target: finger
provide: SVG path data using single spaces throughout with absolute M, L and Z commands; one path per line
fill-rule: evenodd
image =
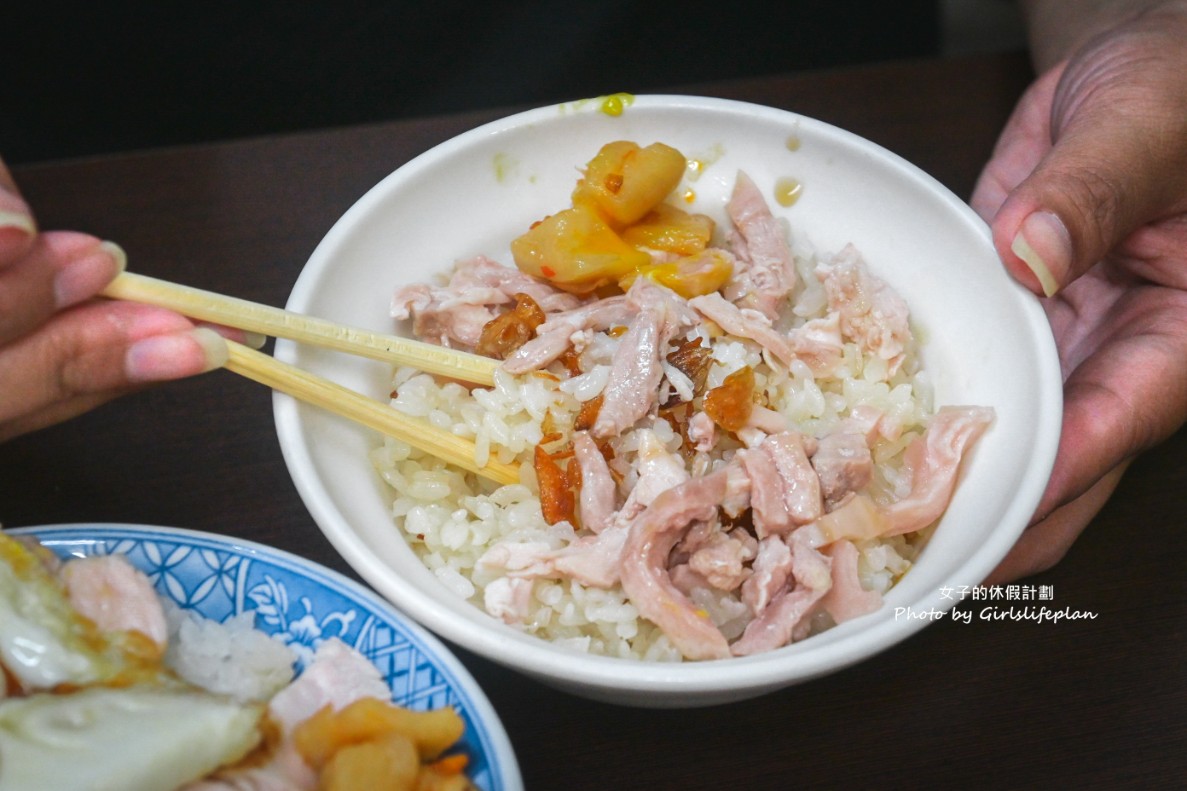
M 1119 483 L 1128 465 L 1128 461 L 1110 471 L 1079 497 L 1054 511 L 1044 519 L 1028 528 L 1003 560 L 985 581 L 986 585 L 999 585 L 1045 571 L 1056 565 L 1103 507 Z
M 1061 350 L 1070 371 L 1064 385 L 1064 415 L 1056 466 L 1038 515 L 1083 493 L 1107 471 L 1160 442 L 1180 428 L 1187 410 L 1187 294 L 1149 287 L 1133 287 L 1111 305 L 1108 321 L 1119 329 L 1108 342 L 1099 346 L 1091 335 Z M 1068 289 L 1068 297 L 1093 281 L 1085 277 Z
M 987 223 L 991 222 L 1011 192 L 1031 174 L 1042 158 L 1051 149 L 1050 108 L 1062 70 L 1054 70 L 1044 75 L 1029 87 L 1015 108 L 999 136 L 992 155 L 980 175 L 970 198 L 970 205 Z M 1024 279 L 1034 279 L 1029 269 L 1024 266 L 1016 275 Z
M 1143 22 L 1141 29 L 1099 41 L 1066 67 L 1054 96 L 1052 115 L 1053 147 L 1004 202 L 992 223 L 995 247 L 1013 273 L 1026 273 L 1022 281 L 1049 296 L 1084 272 L 1141 225 L 1181 212 L 1187 189 L 1187 121 L 1180 108 L 1187 105 L 1187 86 L 1181 75 L 1187 72 L 1187 49 L 1180 45 L 1187 23 L 1186 17 L 1176 30 Z
M 36 237 L 21 260 L 0 271 L 0 346 L 25 334 L 42 324 L 58 311 L 93 297 L 125 267 L 126 257 L 119 247 L 84 234 L 69 232 L 49 232 Z
M 155 307 L 115 301 L 96 301 L 59 314 L 40 330 L 0 350 L 0 372 L 14 372 L 0 391 L 0 440 L 62 420 L 145 383 L 170 380 L 195 375 L 220 366 L 226 361 L 227 348 L 221 337 L 208 328 L 196 328 L 182 316 Z
M 0 159 L 0 271 L 19 259 L 24 255 L 36 234 L 36 225 L 29 207 L 22 197 L 6 165 Z

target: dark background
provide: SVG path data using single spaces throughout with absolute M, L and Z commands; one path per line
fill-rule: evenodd
M 4 10 L 0 54 L 6 70 L 0 101 L 0 156 L 16 164 L 484 108 L 552 102 L 622 91 L 638 93 L 733 78 L 933 55 L 940 50 L 940 0 L 687 0 L 680 2 L 509 0 L 436 0 L 432 2 L 304 2 L 292 0 L 234 2 L 182 2 L 24 3 Z

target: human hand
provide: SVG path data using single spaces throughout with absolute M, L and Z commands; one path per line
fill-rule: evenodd
M 58 231 L 38 233 L 29 207 L 22 198 L 6 166 L 0 160 L 0 441 L 72 417 L 116 396 L 147 383 L 184 377 L 216 368 L 226 359 L 226 347 L 219 335 L 169 311 L 131 303 L 93 299 L 124 267 L 124 255 L 118 247 L 82 233 Z
M 971 204 L 991 224 L 995 246 L 1011 274 L 1045 297 L 1044 304 L 1057 342 L 1064 379 L 1064 411 L 1061 441 L 1052 477 L 1030 527 L 989 581 L 1004 582 L 1044 570 L 1056 564 L 1111 495 L 1130 460 L 1170 436 L 1187 419 L 1187 2 L 1166 2 L 1102 31 L 1066 60 L 1042 75 L 1021 99 L 975 189 Z

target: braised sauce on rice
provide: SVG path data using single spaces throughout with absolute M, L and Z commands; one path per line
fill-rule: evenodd
M 586 166 L 568 207 L 537 221 L 511 243 L 512 263 L 480 257 L 458 262 L 441 281 L 401 287 L 393 297 L 393 314 L 423 339 L 500 358 L 495 387 L 470 389 L 404 367 L 394 370 L 392 407 L 474 440 L 478 461 L 520 462 L 521 483 L 497 487 L 389 438 L 373 451 L 373 462 L 393 492 L 394 520 L 441 583 L 510 625 L 577 651 L 650 660 L 716 659 L 772 650 L 880 608 L 884 593 L 908 571 L 954 491 L 962 459 L 994 419 L 991 408 L 934 405 L 904 302 L 852 246 L 823 254 L 771 212 L 760 189 L 740 172 L 720 222 L 677 205 L 685 158 L 670 146 L 616 141 L 602 148 Z

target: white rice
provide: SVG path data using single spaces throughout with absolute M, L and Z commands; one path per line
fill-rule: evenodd
M 241 703 L 266 702 L 293 680 L 297 654 L 283 642 L 255 628 L 253 611 L 246 611 L 221 623 L 182 609 L 168 599 L 162 599 L 168 626 L 168 640 L 164 663 L 186 681 L 214 693 L 230 696 Z

